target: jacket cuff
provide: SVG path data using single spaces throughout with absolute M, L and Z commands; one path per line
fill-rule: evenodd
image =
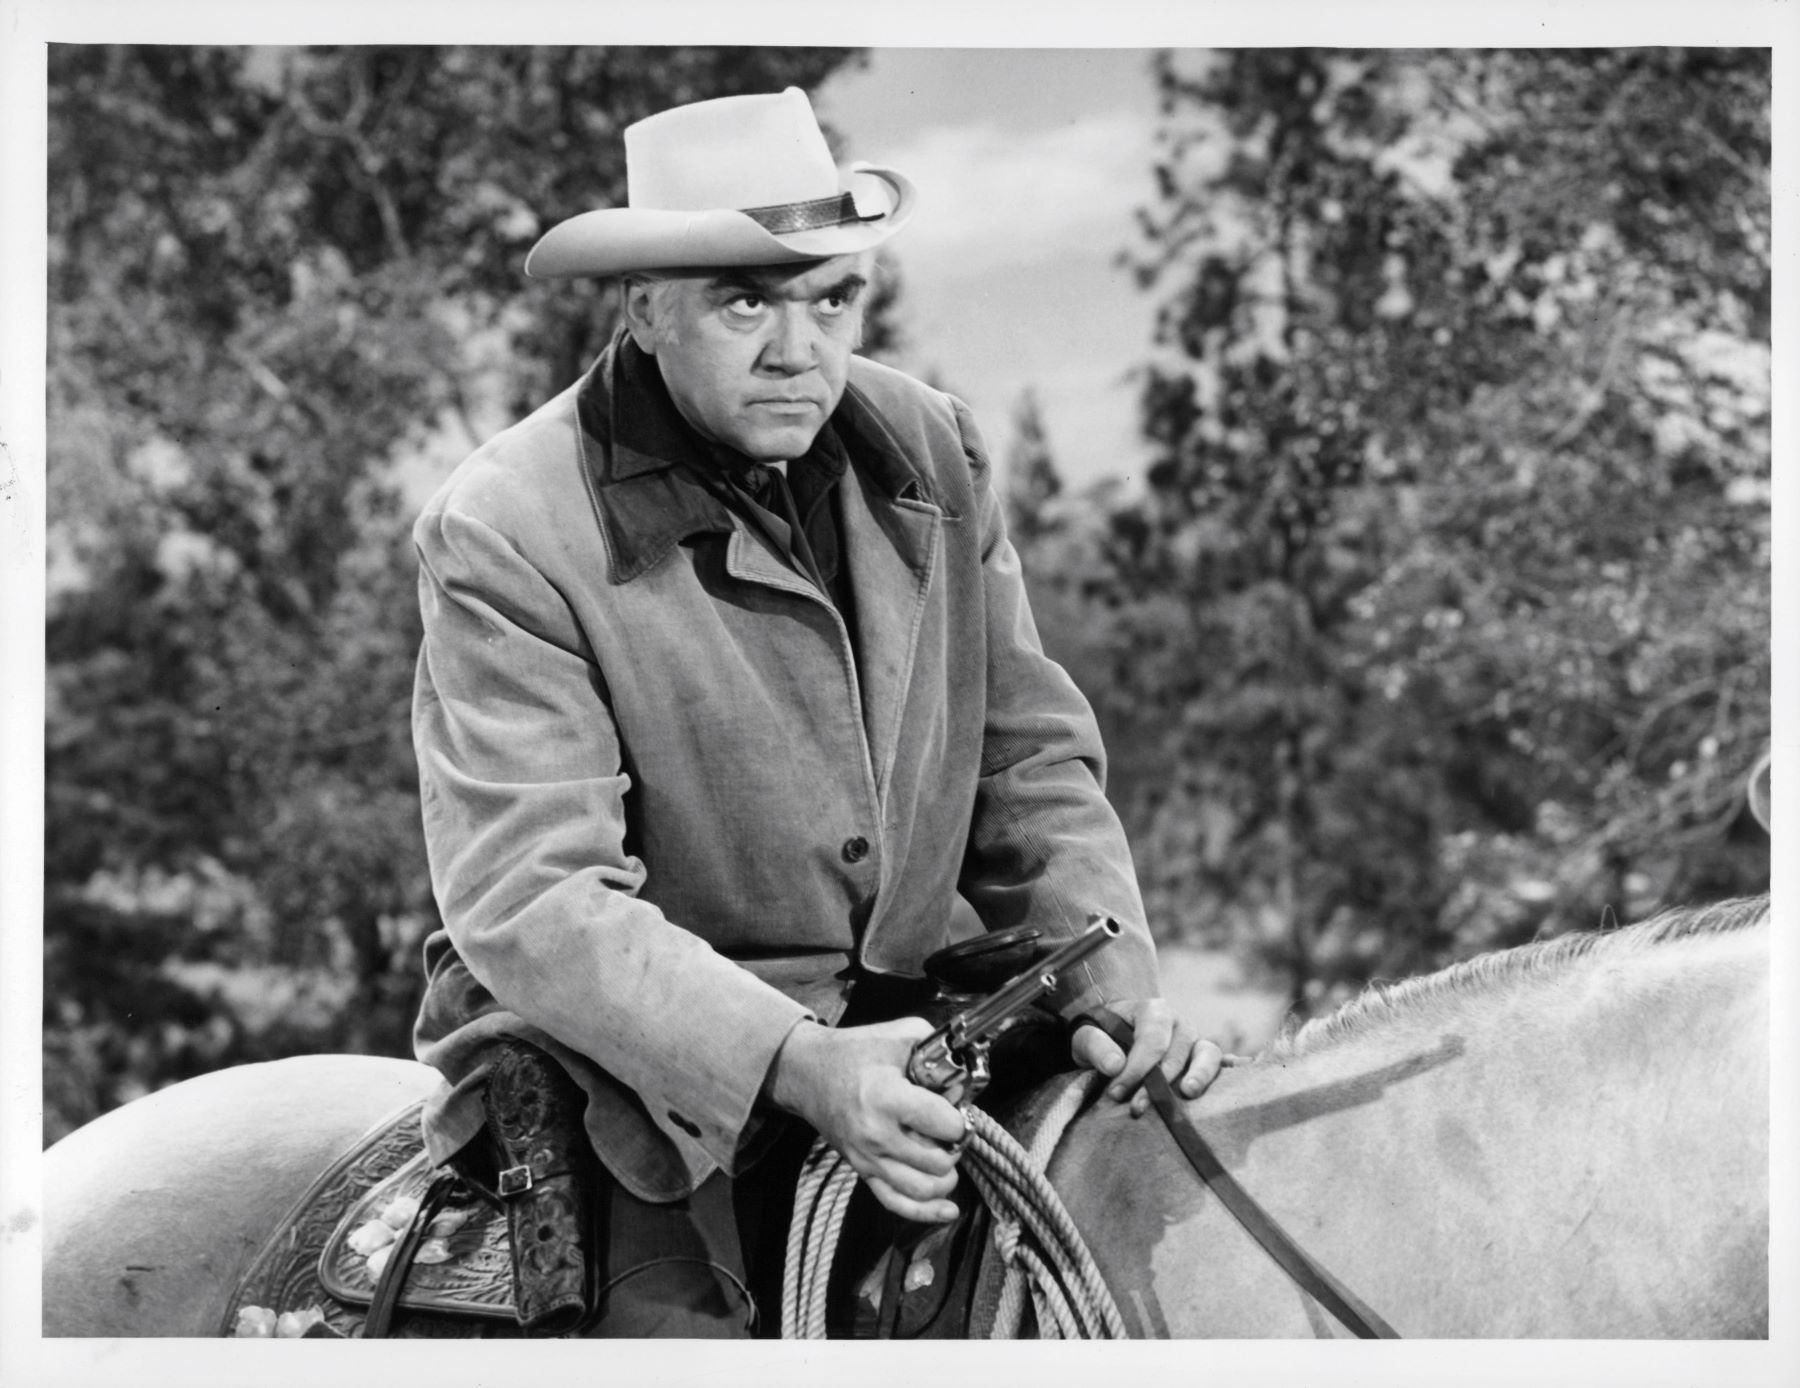
M 691 1152 L 696 1148 L 711 1162 L 733 1175 L 752 1151 L 763 1120 L 771 1111 L 762 1102 L 765 1079 L 787 1037 L 800 1023 L 818 1020 L 810 1010 L 759 981 L 749 980 L 754 986 L 737 993 L 706 1022 L 710 1031 L 731 1038 L 729 1066 L 698 1082 L 684 1085 L 680 1094 L 671 1092 L 641 1093 L 654 1121 L 677 1145 Z

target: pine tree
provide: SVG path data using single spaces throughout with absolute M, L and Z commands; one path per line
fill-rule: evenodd
M 1014 434 L 1006 470 L 1006 505 L 1010 534 L 1022 554 L 1034 548 L 1040 540 L 1058 528 L 1052 509 L 1063 488 L 1052 454 L 1035 392 L 1028 388 L 1020 397 L 1014 411 Z
M 1116 686 L 1162 734 L 1164 775 L 1129 810 L 1151 910 L 1260 952 L 1305 1004 L 1460 953 L 1686 898 L 1767 884 L 1766 840 L 1745 828 L 1742 779 L 1768 735 L 1768 56 L 1734 51 L 1473 52 L 1257 50 L 1159 65 L 1164 114 L 1158 205 L 1145 214 L 1141 279 L 1164 295 L 1142 412 L 1156 454 L 1145 499 L 1114 516 L 1107 560 L 1121 643 Z

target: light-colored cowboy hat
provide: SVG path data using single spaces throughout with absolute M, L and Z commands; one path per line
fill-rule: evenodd
M 779 94 L 727 97 L 679 106 L 626 127 L 628 207 L 588 211 L 554 226 L 527 255 L 526 274 L 539 278 L 611 275 L 633 270 L 783 264 L 863 251 L 880 244 L 900 229 L 915 208 L 912 183 L 892 170 L 859 163 L 840 176 L 804 91 L 793 86 Z

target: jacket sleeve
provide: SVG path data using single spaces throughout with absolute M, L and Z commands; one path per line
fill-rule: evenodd
M 631 787 L 600 669 L 567 604 L 548 580 L 495 528 L 455 510 L 431 509 L 415 526 L 424 634 L 415 689 L 413 727 L 430 870 L 445 928 L 467 968 L 504 1007 L 595 1063 L 638 1094 L 659 1126 L 680 1128 L 722 1167 L 732 1170 L 767 1068 L 792 1026 L 812 1013 L 715 951 L 638 896 L 645 865 L 629 851 L 626 806 Z
M 956 400 L 957 421 L 971 469 L 985 589 L 987 640 L 987 708 L 977 798 L 959 889 L 991 930 L 1028 923 L 1054 938 L 1078 933 L 1091 913 L 1104 912 L 1124 926 L 1125 936 L 1089 960 L 1086 987 L 1057 1000 L 1069 1008 L 1160 995 L 1155 952 L 1123 829 L 1104 793 L 1105 757 L 1097 725 L 1088 703 L 1065 671 L 1044 653 L 1029 606 L 1018 555 L 1009 539 L 984 447 L 969 411 Z

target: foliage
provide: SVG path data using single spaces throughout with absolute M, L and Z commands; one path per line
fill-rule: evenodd
M 1097 688 L 1136 764 L 1158 770 L 1121 791 L 1153 918 L 1177 934 L 1254 949 L 1305 1004 L 1452 956 L 1691 897 L 1767 888 L 1767 841 L 1742 812 L 1744 775 L 1769 738 L 1769 69 L 1767 53 L 1708 50 L 1477 52 L 1257 50 L 1158 65 L 1163 118 L 1157 206 L 1144 214 L 1139 276 L 1162 293 L 1156 355 L 1143 372 L 1142 420 L 1156 454 L 1143 498 L 1114 507 L 1098 534 L 1099 562 L 1060 586 L 1081 596 L 1111 667 Z
M 622 126 L 672 103 L 816 82 L 859 55 L 827 49 L 123 48 L 56 46 L 49 62 L 51 545 L 46 834 L 46 1136 L 50 1139 L 134 1094 L 217 1065 L 318 1048 L 405 1053 L 418 985 L 417 944 L 433 924 L 406 713 L 418 634 L 406 490 L 574 377 L 606 338 L 613 316 L 604 285 L 527 283 L 518 272 L 525 251 L 549 219 L 624 200 Z
M 1256 953 L 1306 1007 L 1370 977 L 1664 903 L 1766 887 L 1768 842 L 1740 811 L 1743 776 L 1769 730 L 1769 70 L 1767 54 L 1717 50 L 1255 52 L 1161 61 L 1162 153 L 1137 268 L 1162 310 L 1141 400 L 1156 458 L 1144 494 L 1064 492 L 1034 400 L 1023 401 L 1008 499 L 1046 645 L 1094 696 L 1153 920 L 1161 932 Z M 524 282 L 518 263 L 548 220 L 623 197 L 622 126 L 680 100 L 816 83 L 857 54 L 797 49 L 238 49 L 53 47 L 50 60 L 51 538 L 46 834 L 46 1137 L 137 1093 L 217 1065 L 315 1049 L 405 1052 L 422 936 L 433 926 L 406 715 L 417 633 L 407 518 L 423 480 L 579 373 L 613 323 L 605 286 Z M 892 318 L 878 311 L 865 349 L 893 350 Z

